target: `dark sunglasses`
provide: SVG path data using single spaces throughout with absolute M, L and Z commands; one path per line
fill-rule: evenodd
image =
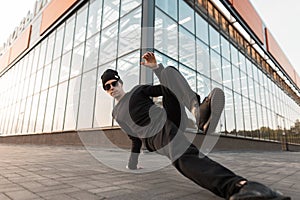
M 118 85 L 118 81 L 115 81 L 108 84 L 106 84 L 105 83 L 104 88 L 106 91 L 111 89 L 111 86 L 116 87 Z

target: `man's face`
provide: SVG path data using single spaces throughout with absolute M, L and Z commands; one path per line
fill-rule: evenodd
M 123 87 L 122 89 L 122 84 L 118 81 L 114 79 L 107 81 L 104 86 L 107 93 L 114 98 L 118 98 L 121 94 L 122 96 Z

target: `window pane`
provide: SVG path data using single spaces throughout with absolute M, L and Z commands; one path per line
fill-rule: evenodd
M 234 93 L 234 101 L 235 111 L 236 123 L 236 127 L 237 133 L 243 135 L 244 128 L 243 113 L 242 104 L 242 100 L 240 95 L 236 93 Z
M 60 67 L 60 62 L 61 58 L 56 59 L 54 62 L 53 60 L 52 66 L 50 80 L 50 85 L 49 87 L 56 85 L 58 82 Z
M 232 89 L 232 80 L 231 69 L 231 65 L 226 59 L 222 58 L 222 64 L 223 80 L 223 85 L 229 88 L 230 89 Z
M 242 98 L 243 104 L 243 110 L 244 118 L 245 128 L 245 132 L 246 136 L 247 136 L 251 137 L 251 133 L 252 129 L 251 124 L 251 117 L 250 113 L 249 100 L 248 98 L 243 98 L 245 97 Z
M 225 104 L 224 109 L 226 121 L 226 129 L 227 133 L 231 134 L 235 134 L 234 132 L 235 128 L 234 115 L 234 109 L 233 98 L 232 91 L 228 89 L 225 88 L 224 90 L 225 96 Z
M 196 69 L 195 62 L 195 40 L 194 36 L 184 29 L 180 27 L 179 30 L 179 61 L 184 64 L 191 68 Z
M 83 8 L 79 10 L 77 15 L 76 22 L 75 33 L 74 46 L 76 46 L 81 43 L 85 40 L 86 33 L 87 21 L 87 6 L 84 6 Z
M 119 58 L 118 62 L 118 66 L 117 71 L 118 71 L 120 76 L 124 83 L 124 90 L 127 91 L 131 90 L 131 89 L 139 83 L 139 67 L 140 55 L 139 51 L 132 53 L 123 57 Z
M 169 15 L 175 20 L 177 20 L 177 3 L 174 3 L 174 0 L 158 0 L 154 2 L 156 3 L 156 7 L 157 6 L 160 8 Z
M 65 109 L 67 90 L 68 82 L 64 82 L 64 83 L 58 85 L 57 97 L 56 102 L 54 118 L 53 123 L 53 131 L 59 131 L 63 130 L 64 118 L 65 113 Z
M 74 32 L 75 24 L 75 16 L 72 16 L 71 18 L 67 20 L 66 24 L 66 28 L 64 38 L 63 53 L 64 53 L 72 49 L 73 43 Z
M 42 78 L 43 70 L 43 69 L 44 68 L 40 69 L 37 73 L 36 77 L 35 86 L 34 93 L 40 92 Z
M 232 78 L 234 91 L 238 92 L 239 94 L 240 92 L 241 87 L 240 84 L 240 76 L 239 69 L 233 66 L 232 67 L 232 72 L 233 76 Z
M 247 78 L 247 74 L 246 74 L 243 72 L 239 73 L 241 74 L 241 91 L 244 96 L 246 97 L 250 96 L 248 94 L 248 87 Z
M 193 91 L 196 91 L 196 73 L 195 71 L 188 68 L 182 65 L 180 65 L 179 68 L 180 73 L 182 74 L 185 79 L 186 79 Z
M 56 33 L 55 46 L 53 58 L 54 59 L 59 58 L 57 57 L 61 56 L 63 42 L 64 30 L 64 24 L 60 27 L 59 27 Z
M 197 14 L 196 15 L 196 36 L 200 39 L 207 44 L 208 44 L 208 24 L 202 17 Z
M 110 96 L 103 90 L 102 85 L 101 79 L 99 79 L 96 95 L 95 109 L 94 116 L 94 127 L 101 127 L 108 126 L 112 126 L 112 114 L 111 114 L 113 107 L 113 98 Z M 111 69 L 115 69 L 115 63 L 113 63 L 114 67 L 112 67 L 109 65 L 107 65 L 99 67 L 98 72 L 98 77 L 102 77 L 101 76 L 106 69 L 111 68 Z M 127 84 L 126 82 L 125 86 Z
M 92 0 L 90 3 L 89 8 L 88 25 L 88 27 L 87 38 L 91 37 L 91 36 L 100 31 L 101 24 L 102 12 L 102 4 L 103 0 Z
M 68 89 L 68 93 L 66 109 L 66 114 L 65 119 L 64 130 L 75 130 L 76 128 L 76 123 L 78 111 L 80 86 L 81 78 L 81 76 L 78 76 L 70 80 Z
M 198 73 L 197 76 L 197 92 L 200 96 L 202 100 L 203 99 L 208 95 L 211 90 L 210 85 L 210 80 L 203 76 Z
M 45 116 L 43 132 L 50 132 L 52 131 L 52 127 L 53 117 L 55 106 L 55 100 L 56 96 L 57 86 L 53 86 L 55 87 L 50 88 L 48 94 L 47 103 L 46 107 Z
M 45 66 L 43 74 L 43 77 L 41 90 L 47 89 L 49 85 L 50 76 L 51 70 L 51 64 L 47 64 L 49 65 Z
M 179 1 L 179 24 L 180 24 L 186 27 L 190 32 L 195 33 L 194 24 L 194 10 L 188 5 L 184 1 L 180 0 L 182 1 Z
M 49 64 L 52 61 L 53 57 L 54 46 L 55 32 L 53 32 L 49 37 L 48 39 L 47 50 L 45 65 Z
M 141 4 L 141 0 L 122 0 L 121 3 L 121 16 L 122 16 L 128 13 L 139 5 Z
M 86 41 L 86 45 L 84 57 L 84 65 L 83 72 L 85 72 L 89 70 L 97 67 L 98 56 L 99 52 L 99 36 L 101 35 L 96 34 L 96 35 L 92 37 Z
M 71 57 L 71 51 L 69 51 L 69 52 L 63 55 L 62 58 L 61 65 L 61 69 L 59 77 L 59 83 L 64 82 L 62 81 L 68 80 L 70 72 L 70 69 L 71 65 L 70 67 Z
M 31 112 L 29 123 L 28 132 L 31 133 L 35 132 L 34 127 L 35 129 L 36 118 L 38 106 L 39 98 L 39 94 L 35 95 L 33 97 Z
M 221 37 L 221 46 L 222 56 L 228 60 L 230 60 L 230 46 L 228 40 L 226 39 L 222 36 Z
M 119 55 L 122 55 L 129 52 L 134 50 L 140 48 L 141 34 L 140 28 L 141 24 L 141 8 L 139 7 L 138 9 L 127 15 L 123 18 L 121 19 L 120 23 L 119 44 Z
M 117 42 L 118 40 L 117 35 L 118 25 L 119 24 L 115 23 L 114 24 L 108 27 L 104 30 L 102 31 L 101 38 L 100 50 L 99 63 L 100 65 L 110 61 L 116 59 L 117 53 Z
M 80 74 L 81 74 L 82 70 L 83 59 L 84 49 L 84 45 L 82 42 L 82 44 L 76 47 L 73 51 L 72 61 L 71 68 L 70 78 L 71 78 Z
M 118 0 L 104 0 L 103 13 L 103 24 L 102 28 L 104 28 L 108 26 L 114 22 L 119 18 L 119 9 L 120 1 Z
M 155 11 L 155 33 L 154 37 L 155 37 L 154 45 L 156 49 L 175 59 L 177 59 L 178 55 L 178 37 L 177 24 L 170 18 L 157 9 Z
M 197 54 L 196 52 L 197 58 L 197 71 L 204 75 L 208 77 L 210 77 L 210 68 L 209 61 L 210 57 L 209 54 L 209 50 L 208 46 L 203 43 L 199 40 L 197 39 L 196 43 L 197 47 Z
M 94 100 L 96 85 L 96 78 L 97 74 L 96 69 L 91 71 L 84 74 L 83 74 L 81 90 L 80 99 L 78 122 L 78 126 L 77 127 L 78 129 L 87 128 L 92 128 L 93 117 L 94 105 Z
M 215 81 L 220 82 L 218 83 L 222 83 L 222 79 L 221 62 L 221 56 L 213 51 L 211 51 L 211 78 Z
M 210 45 L 211 49 L 212 49 L 217 52 L 220 53 L 220 36 L 219 36 L 220 34 L 211 26 L 209 26 L 210 40 Z
M 42 132 L 44 119 L 45 111 L 46 102 L 47 94 L 48 91 L 46 90 L 42 92 L 41 93 L 39 103 L 38 111 L 37 116 L 36 123 L 36 127 L 35 131 L 36 133 L 40 133 Z

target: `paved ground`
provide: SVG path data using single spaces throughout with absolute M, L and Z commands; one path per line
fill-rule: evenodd
M 123 200 L 146 199 L 169 199 L 192 200 L 196 199 L 203 200 L 220 200 L 220 198 L 194 184 L 179 174 L 172 166 L 168 166 L 153 172 L 134 174 L 124 171 L 119 171 L 108 167 L 97 160 L 88 151 L 83 148 L 78 147 L 15 145 L 0 144 L 0 200 L 12 199 L 17 200 L 26 199 L 33 200 L 42 199 L 65 200 L 78 199 L 82 200 L 97 199 L 119 199 Z M 210 157 L 249 179 L 259 181 L 292 196 L 294 200 L 300 199 L 300 152 L 218 152 L 209 154 Z M 113 156 L 106 153 L 106 157 Z

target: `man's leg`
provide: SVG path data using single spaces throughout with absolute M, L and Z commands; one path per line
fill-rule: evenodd
M 171 66 L 169 66 L 162 70 L 160 80 L 162 85 L 163 85 L 171 90 L 182 104 L 185 106 L 192 112 L 196 119 L 196 123 L 199 129 L 205 134 L 210 134 L 214 132 L 216 128 L 223 110 L 225 102 L 225 98 L 224 93 L 221 89 L 217 88 L 213 89 L 211 93 L 204 100 L 200 105 L 200 96 L 191 89 L 188 83 L 181 73 L 175 68 Z

